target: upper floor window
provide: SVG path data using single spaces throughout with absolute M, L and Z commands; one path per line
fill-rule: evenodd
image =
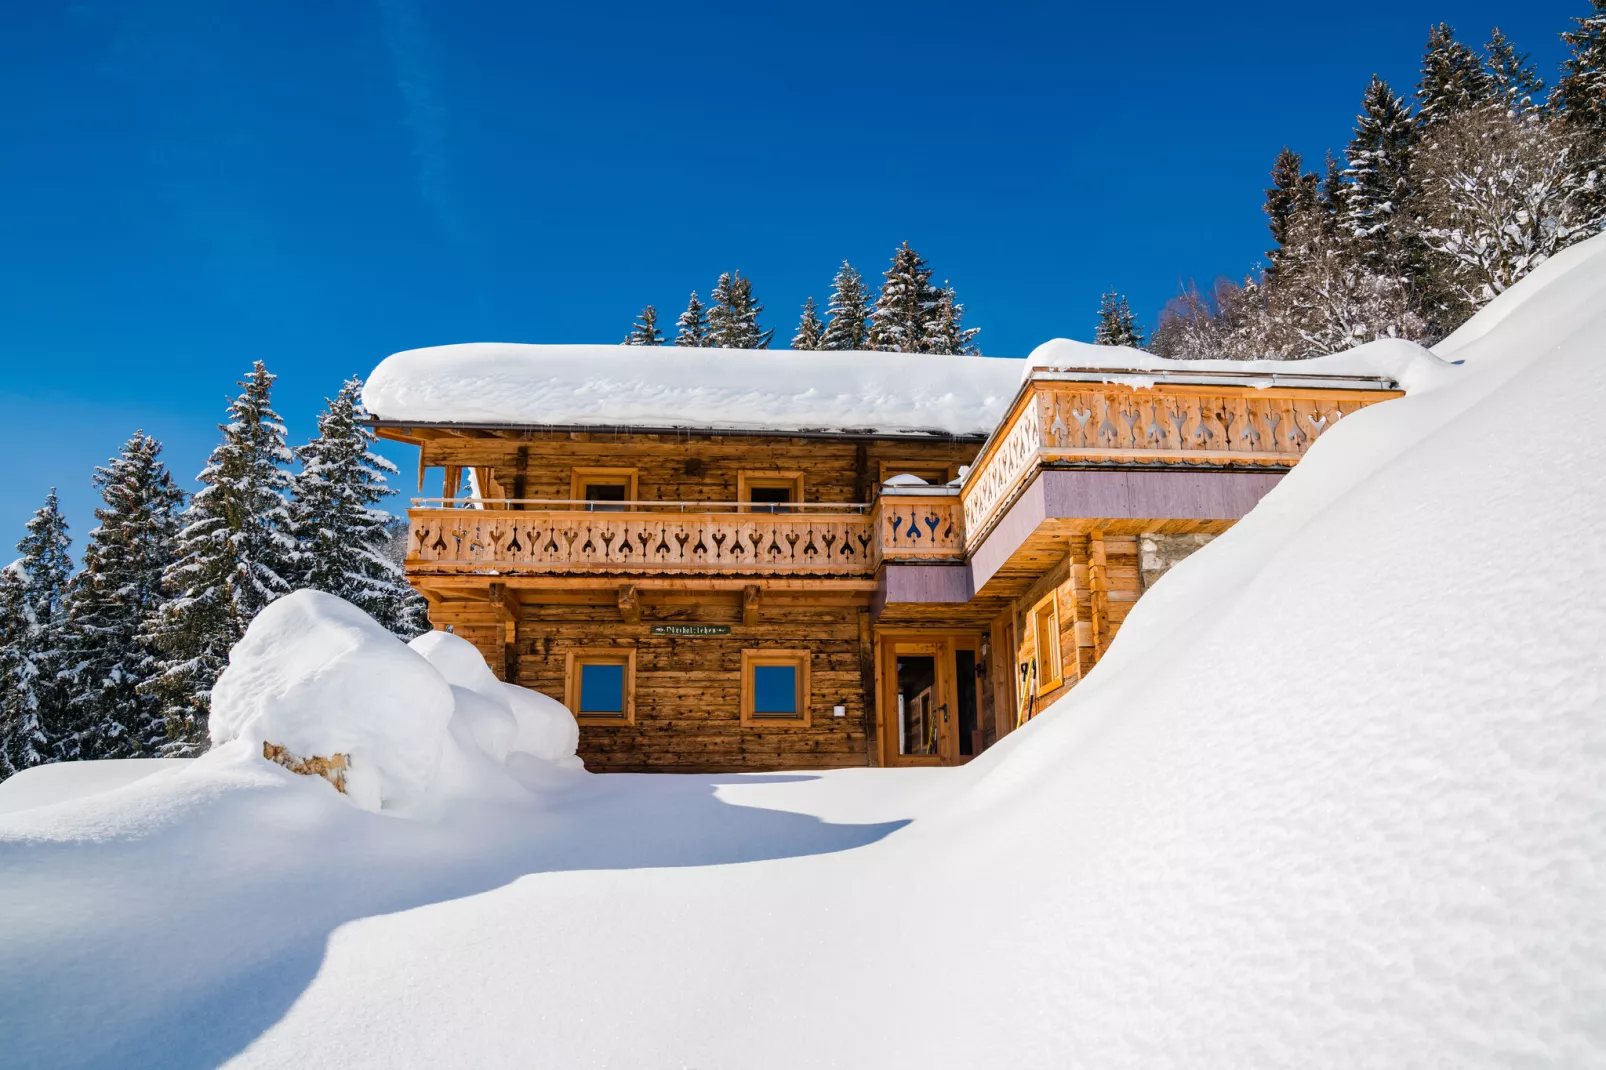
M 591 511 L 623 511 L 629 507 L 623 503 L 637 501 L 637 470 L 633 468 L 589 468 L 575 467 L 571 475 L 571 500 L 585 504 L 578 507 Z
M 804 478 L 802 472 L 788 471 L 740 471 L 738 475 L 738 499 L 747 511 L 762 512 L 791 512 L 790 506 L 803 501 Z
M 880 470 L 880 482 L 884 484 L 898 475 L 912 475 L 933 486 L 944 486 L 954 478 L 954 468 L 949 465 L 915 462 L 881 461 L 879 466 Z

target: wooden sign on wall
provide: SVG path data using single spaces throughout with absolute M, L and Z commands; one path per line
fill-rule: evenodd
M 729 635 L 731 631 L 730 625 L 678 624 L 653 624 L 650 629 L 650 635 L 657 636 L 695 637 Z

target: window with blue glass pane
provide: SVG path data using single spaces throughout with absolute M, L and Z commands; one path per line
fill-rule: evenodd
M 761 665 L 753 666 L 754 679 L 753 688 L 753 714 L 758 715 L 797 715 L 797 667 L 793 665 Z
M 618 663 L 591 663 L 582 665 L 580 669 L 580 689 L 579 714 L 624 714 L 625 665 Z

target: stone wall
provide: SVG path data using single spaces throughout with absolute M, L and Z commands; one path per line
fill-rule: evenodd
M 1187 534 L 1169 535 L 1150 532 L 1143 534 L 1140 539 L 1140 566 L 1143 590 L 1147 590 L 1169 569 L 1217 537 L 1212 534 Z

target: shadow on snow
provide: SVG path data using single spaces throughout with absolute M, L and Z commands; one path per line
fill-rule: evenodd
M 0 1035 L 15 1065 L 212 1067 L 238 1053 L 281 1018 L 317 974 L 330 933 L 347 922 L 487 892 L 532 873 L 704 866 L 838 852 L 876 842 L 908 821 L 833 825 L 810 815 L 724 803 L 714 795 L 721 784 L 780 783 L 820 779 L 810 775 L 575 775 L 556 788 L 536 789 L 536 803 L 461 805 L 437 822 L 367 814 L 331 797 L 322 782 L 286 775 L 278 790 L 242 789 L 197 798 L 150 830 L 98 841 L 0 842 L 0 868 L 12 900 L 60 905 L 61 923 L 33 933 L 0 934 Z

